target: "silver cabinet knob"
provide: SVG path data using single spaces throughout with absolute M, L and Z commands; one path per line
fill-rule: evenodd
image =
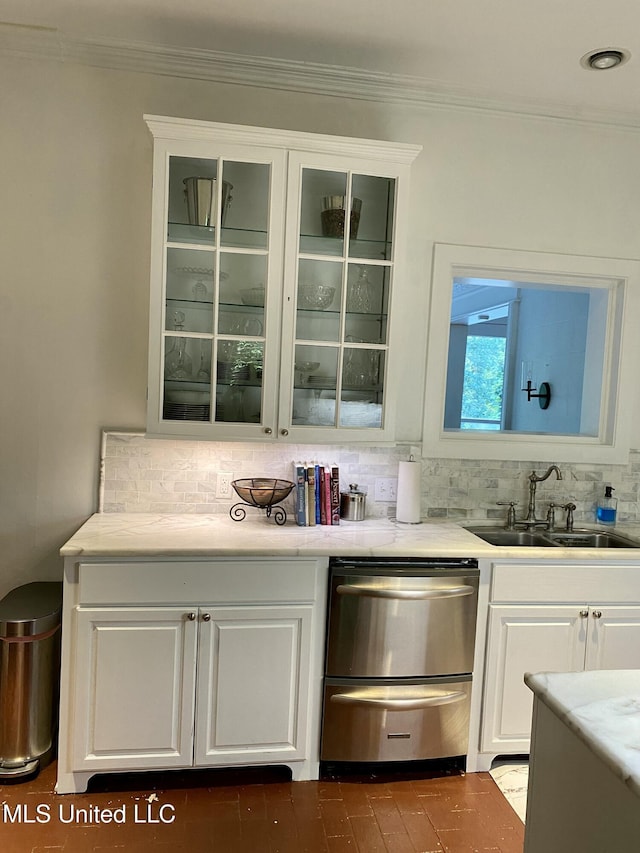
M 280 434 L 283 436 L 288 436 L 289 432 L 288 429 L 284 428 L 283 427 L 280 431 Z
M 202 617 L 203 621 L 208 622 L 211 620 L 211 614 L 205 612 Z
M 265 427 L 264 429 L 264 433 L 268 435 L 271 435 L 273 431 L 272 428 L 268 427 Z
M 195 621 L 196 617 L 196 613 L 195 612 L 192 612 L 188 613 L 188 620 L 191 621 Z
M 588 617 L 589 613 L 590 612 L 586 609 L 584 609 L 580 611 L 579 614 L 582 618 L 584 618 Z
M 593 618 L 597 619 L 601 618 L 602 614 L 602 611 L 598 610 L 593 610 L 592 613 Z

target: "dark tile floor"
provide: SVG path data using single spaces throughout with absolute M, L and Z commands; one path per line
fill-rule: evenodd
M 247 771 L 199 771 L 95 777 L 87 794 L 55 796 L 55 763 L 48 765 L 33 781 L 0 785 L 0 852 L 7 853 L 206 853 L 386 853 L 523 853 L 524 826 L 487 773 L 467 774 L 454 768 L 390 775 L 337 776 L 335 772 L 320 781 L 291 783 L 281 772 Z

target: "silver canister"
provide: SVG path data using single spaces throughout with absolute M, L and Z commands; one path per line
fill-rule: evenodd
M 358 490 L 357 484 L 350 484 L 348 492 L 341 492 L 341 518 L 345 520 L 354 521 L 361 521 L 365 519 L 366 499 L 366 493 Z
M 217 180 L 212 178 L 194 176 L 183 179 L 189 224 L 193 225 L 210 227 L 215 225 Z M 233 185 L 226 181 L 222 181 L 221 218 L 221 224 L 224 226 L 228 209 L 232 199 L 231 192 Z

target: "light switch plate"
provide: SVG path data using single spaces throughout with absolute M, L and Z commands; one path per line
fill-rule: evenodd
M 396 501 L 397 497 L 397 478 L 390 477 L 392 478 L 376 478 L 375 483 L 375 496 L 374 498 L 376 502 L 383 502 Z

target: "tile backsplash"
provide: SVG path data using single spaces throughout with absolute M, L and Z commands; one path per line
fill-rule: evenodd
M 376 479 L 397 478 L 398 463 L 412 452 L 418 457 L 419 448 L 405 446 L 371 445 L 277 445 L 266 443 L 196 441 L 146 438 L 143 433 L 110 431 L 103 434 L 99 510 L 105 512 L 197 513 L 227 513 L 236 496 L 220 498 L 216 494 L 217 472 L 231 473 L 234 478 L 265 476 L 293 479 L 293 462 L 300 461 L 339 465 L 342 490 L 353 482 L 367 492 L 367 517 L 384 517 L 395 513 L 395 503 L 374 500 Z M 608 482 L 615 487 L 619 521 L 640 521 L 638 483 L 640 472 L 640 452 L 632 451 L 627 465 L 564 464 L 559 460 L 505 462 L 459 459 L 422 459 L 421 509 L 423 518 L 474 519 L 504 519 L 507 508 L 496 506 L 498 500 L 518 500 L 517 516 L 526 514 L 528 495 L 528 476 L 532 469 L 542 474 L 549 464 L 557 462 L 564 477 L 558 482 L 553 475 L 537 487 L 538 516 L 543 516 L 549 501 L 559 504 L 571 501 L 576 504 L 575 521 L 594 522 L 596 501 Z

